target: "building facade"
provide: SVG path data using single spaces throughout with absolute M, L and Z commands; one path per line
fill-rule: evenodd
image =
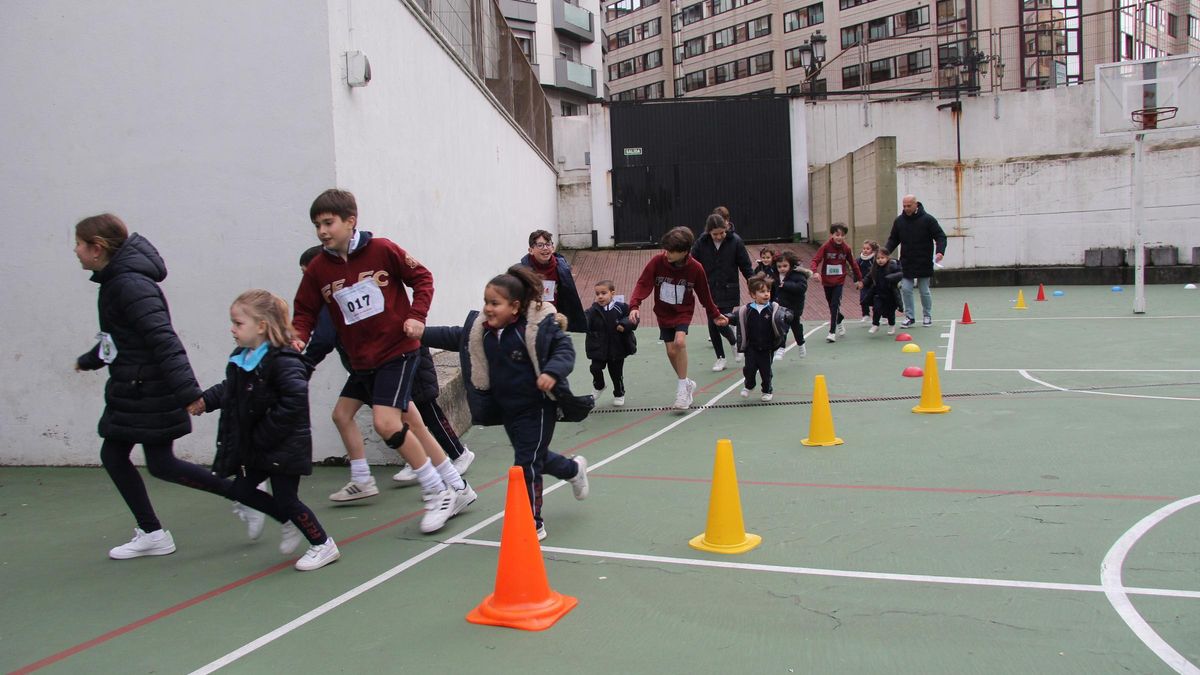
M 598 0 L 498 0 L 499 7 L 521 50 L 529 61 L 541 84 L 555 116 L 586 115 L 587 104 L 601 100 L 604 87 L 602 72 L 603 49 L 601 44 Z
M 757 94 L 810 93 L 817 97 L 856 96 L 951 96 L 961 92 L 1037 89 L 1092 80 L 1096 63 L 1200 52 L 1200 0 L 1169 0 L 1124 6 L 1113 0 L 820 0 L 605 0 L 603 10 L 605 99 L 612 101 Z M 817 62 L 805 67 L 804 53 L 816 45 Z

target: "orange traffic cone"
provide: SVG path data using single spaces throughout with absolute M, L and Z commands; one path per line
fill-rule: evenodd
M 465 617 L 471 623 L 502 626 L 527 630 L 545 630 L 577 605 L 578 599 L 555 592 L 549 586 L 522 470 L 515 465 L 509 469 L 507 496 L 494 592 L 487 597 Z
M 1035 301 L 1046 301 L 1047 299 L 1045 295 L 1044 285 L 1039 283 L 1039 287 Z
M 960 322 L 962 324 L 972 324 L 974 323 L 971 316 L 969 308 L 968 303 L 964 302 L 962 318 Z

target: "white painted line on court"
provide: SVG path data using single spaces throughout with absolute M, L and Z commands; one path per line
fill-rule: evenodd
M 1058 386 L 1032 376 L 1025 370 L 1018 370 L 1019 373 L 1028 380 L 1052 389 L 1064 392 L 1130 398 L 1161 400 L 1186 401 L 1200 401 L 1200 398 L 1192 397 L 1176 397 L 1121 393 L 1071 389 Z
M 1106 555 L 1101 566 L 1101 584 L 1109 601 L 1125 623 L 1130 627 L 1138 638 L 1169 666 L 1179 673 L 1200 674 L 1200 670 L 1159 636 L 1134 608 L 1128 596 L 1131 590 L 1122 586 L 1122 569 L 1127 555 L 1141 537 L 1163 520 L 1186 507 L 1200 502 L 1200 494 L 1168 504 L 1145 517 L 1119 538 Z
M 805 576 L 815 576 L 917 583 L 926 583 L 1039 590 L 1103 593 L 1108 592 L 1104 585 L 1028 581 L 932 575 L 885 573 L 790 566 L 637 554 L 548 546 L 542 546 L 542 551 L 571 555 L 652 563 L 765 572 Z M 1125 593 L 1139 595 L 1194 599 L 1200 599 L 1200 591 L 1148 588 L 1120 588 Z M 460 543 L 479 546 L 499 547 L 499 542 L 464 538 Z
M 953 360 L 955 341 L 957 321 L 952 319 L 950 323 L 949 333 L 943 334 L 943 337 L 947 337 L 948 341 L 946 347 L 947 351 L 944 366 L 944 370 L 948 372 L 953 370 Z
M 501 511 L 475 525 L 380 574 L 372 579 L 349 590 L 293 620 L 192 672 L 191 675 L 206 675 L 226 666 L 331 611 L 419 563 L 457 543 L 464 543 L 469 536 L 502 518 L 505 512 Z M 663 428 L 601 461 L 589 464 L 589 471 L 599 468 L 626 455 L 699 415 L 721 398 L 742 386 L 742 379 L 735 379 L 735 383 L 713 396 L 707 403 Z M 566 485 L 567 481 L 560 481 L 544 489 L 543 494 L 549 493 Z M 819 330 L 819 326 L 805 334 L 805 340 Z

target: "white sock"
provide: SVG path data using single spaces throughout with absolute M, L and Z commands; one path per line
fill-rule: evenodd
M 424 491 L 440 492 L 447 488 L 438 472 L 433 467 L 432 462 L 428 460 L 422 466 L 414 471 Z
M 364 457 L 363 459 L 351 459 L 350 462 L 351 477 L 352 481 L 359 483 L 365 483 L 371 476 L 367 461 Z
M 434 467 L 445 484 L 455 490 L 460 490 L 465 487 L 465 483 L 453 463 L 447 458 L 441 465 Z

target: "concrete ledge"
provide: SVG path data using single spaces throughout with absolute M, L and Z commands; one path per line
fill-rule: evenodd
M 1058 267 L 989 268 L 943 269 L 936 272 L 933 279 L 933 287 L 990 286 L 1022 286 L 1039 284 L 1070 285 L 1096 285 L 1133 284 L 1134 267 L 1116 267 L 1062 266 Z M 1179 284 L 1200 282 L 1200 265 L 1176 265 L 1172 266 L 1148 266 L 1144 267 L 1145 281 L 1149 284 Z
M 458 353 L 454 352 L 441 352 L 434 354 L 433 358 L 438 375 L 439 389 L 438 403 L 446 415 L 456 433 L 461 436 L 471 427 L 471 418 L 467 402 Z

